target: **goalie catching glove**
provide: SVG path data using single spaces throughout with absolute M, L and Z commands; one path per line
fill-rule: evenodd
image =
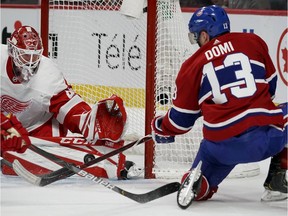
M 14 115 L 12 115 L 9 117 L 5 116 L 1 111 L 1 154 L 6 151 L 15 151 L 19 153 L 21 153 L 25 152 L 27 148 L 31 145 L 30 139 L 29 139 L 27 130 L 26 130 Z
M 125 132 L 125 128 L 127 117 L 126 111 L 122 99 L 115 95 L 113 95 L 107 99 L 104 99 L 96 103 L 89 112 L 81 115 L 80 126 L 81 131 L 83 135 L 89 143 L 95 144 L 97 140 L 106 140 L 114 142 L 118 142 L 121 139 Z

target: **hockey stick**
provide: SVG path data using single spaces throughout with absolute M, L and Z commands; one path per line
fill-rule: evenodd
M 178 182 L 174 182 L 164 185 L 149 192 L 141 194 L 135 194 L 127 191 L 114 185 L 103 179 L 85 171 L 71 164 L 69 164 L 69 170 L 73 171 L 73 173 L 77 174 L 82 177 L 86 178 L 98 184 L 102 185 L 106 188 L 110 189 L 119 194 L 126 197 L 139 203 L 146 203 L 178 191 L 178 188 L 179 190 L 181 184 Z M 16 159 L 13 163 L 13 167 L 15 172 L 20 176 L 28 181 L 32 183 L 36 182 L 37 184 L 37 176 L 31 173 L 23 167 L 21 163 L 17 160 Z M 68 165 L 67 163 L 67 167 L 68 169 Z
M 27 180 L 33 184 L 40 186 L 45 186 L 59 180 L 64 179 L 71 176 L 75 174 L 72 170 L 69 169 L 70 165 L 70 164 L 65 161 L 60 159 L 54 155 L 39 148 L 34 145 L 33 145 L 28 148 L 48 159 L 64 167 L 45 175 L 39 176 L 34 175 L 34 177 L 33 178 L 30 174 L 31 179 L 27 178 L 26 180 Z M 114 150 L 106 154 L 96 158 L 86 163 L 79 165 L 78 168 L 83 169 L 93 165 L 111 157 L 120 153 L 134 146 L 136 146 L 140 144 L 150 140 L 151 139 L 151 135 L 147 135 L 140 139 L 132 142 L 124 146 Z
M 75 174 L 77 174 L 82 177 L 86 178 L 118 193 L 139 203 L 146 203 L 156 199 L 170 194 L 179 190 L 180 184 L 179 182 L 173 182 L 162 186 L 156 189 L 146 193 L 142 194 L 134 194 L 127 191 L 111 184 L 103 179 L 92 174 L 87 172 L 80 168 L 81 166 L 77 167 L 72 164 L 68 163 L 65 161 L 58 158 L 54 155 L 39 148 L 34 145 L 32 149 L 36 151 L 34 152 L 40 153 L 46 157 L 64 166 Z M 39 185 L 39 177 L 31 173 L 23 167 L 21 163 L 17 159 L 13 163 L 14 170 L 17 174 L 33 184 Z M 137 142 L 142 140 L 142 139 Z
M 1 166 L 3 164 L 11 168 L 13 168 L 12 163 L 8 161 L 2 157 L 0 155 Z

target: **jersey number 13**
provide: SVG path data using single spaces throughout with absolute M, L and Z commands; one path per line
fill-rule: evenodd
M 220 91 L 229 87 L 231 91 L 231 94 L 238 98 L 248 97 L 253 95 L 257 91 L 254 77 L 252 71 L 251 65 L 249 59 L 245 54 L 241 53 L 237 53 L 233 54 L 227 55 L 223 63 L 225 67 L 232 66 L 238 64 L 242 66 L 241 70 L 235 70 L 236 81 L 226 85 L 220 86 L 219 82 L 217 78 L 215 69 L 211 61 L 209 64 L 204 65 L 203 70 L 203 75 L 207 75 L 209 81 L 212 89 L 213 100 L 216 104 L 220 104 L 225 103 L 228 101 L 225 93 L 223 93 Z M 245 87 L 241 87 L 239 86 L 245 84 Z

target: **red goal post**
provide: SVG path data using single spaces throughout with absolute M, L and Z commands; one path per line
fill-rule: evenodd
M 89 0 L 82 1 L 64 0 L 42 0 L 41 7 L 41 34 L 44 42 L 45 54 L 54 60 L 76 92 L 80 94 L 85 101 L 92 104 L 96 101 L 107 97 L 115 93 L 124 99 L 128 115 L 128 126 L 127 133 L 140 137 L 151 133 L 151 120 L 157 115 L 164 114 L 171 104 L 175 78 L 183 61 L 193 53 L 198 48 L 189 44 L 187 23 L 184 19 L 180 7 L 179 0 L 147 0 L 147 6 L 144 0 L 133 0 L 133 8 L 130 0 L 123 0 L 130 3 L 125 9 L 121 8 L 122 0 Z M 145 178 L 180 178 L 185 171 L 189 169 L 197 151 L 202 138 L 201 118 L 189 133 L 176 137 L 175 143 L 163 145 L 154 145 L 153 141 L 146 144 L 145 150 L 140 151 L 145 159 Z M 140 9 L 140 16 L 134 17 L 123 15 L 130 10 L 134 11 Z

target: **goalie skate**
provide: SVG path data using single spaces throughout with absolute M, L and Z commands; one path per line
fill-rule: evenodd
M 136 165 L 134 162 L 130 161 L 126 161 L 125 163 L 125 167 L 121 172 L 120 174 L 121 178 L 119 179 L 125 180 L 138 177 L 139 176 L 144 173 L 144 169 L 137 166 Z
M 185 209 L 189 207 L 197 195 L 201 186 L 202 178 L 202 174 L 201 169 L 202 161 L 200 161 L 197 166 L 196 168 L 192 169 L 183 182 L 178 191 L 177 198 L 177 203 L 180 208 Z

